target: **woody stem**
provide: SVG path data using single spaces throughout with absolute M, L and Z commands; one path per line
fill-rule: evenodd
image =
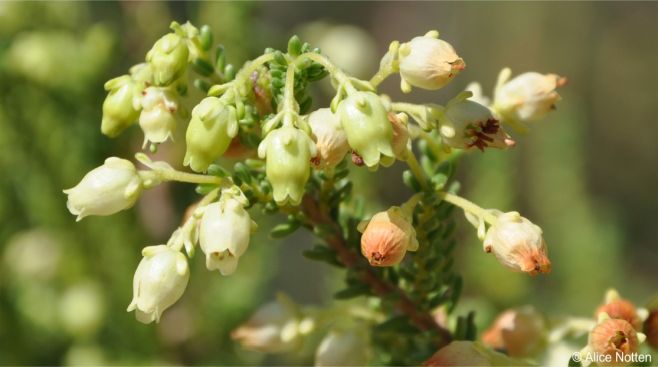
M 309 193 L 303 198 L 302 207 L 307 219 L 306 227 L 313 228 L 323 227 L 328 229 L 323 237 L 329 247 L 336 251 L 340 262 L 347 268 L 354 270 L 360 277 L 362 281 L 368 285 L 375 296 L 382 298 L 387 298 L 394 295 L 397 300 L 394 305 L 397 311 L 407 316 L 420 331 L 428 331 L 432 330 L 436 332 L 436 342 L 437 349 L 446 345 L 453 339 L 450 332 L 436 323 L 431 314 L 421 311 L 420 307 L 398 286 L 378 276 L 364 259 L 349 247 L 339 224 L 329 216 L 329 212 L 314 198 Z

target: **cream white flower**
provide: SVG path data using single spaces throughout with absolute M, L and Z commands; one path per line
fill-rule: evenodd
M 148 142 L 155 143 L 161 143 L 172 137 L 176 128 L 177 123 L 176 113 L 178 109 L 178 103 L 173 92 L 169 88 L 149 87 L 145 89 L 142 101 L 142 110 L 139 119 L 139 123 L 145 135 L 144 142 L 144 147 Z
M 135 273 L 133 283 L 133 299 L 127 310 L 135 312 L 137 320 L 144 323 L 159 322 L 162 313 L 179 299 L 185 291 L 189 278 L 189 269 L 186 257 L 181 253 L 165 245 L 145 247 L 142 252 L 143 258 L 139 264 Z
M 371 352 L 368 337 L 365 331 L 361 329 L 356 329 L 352 330 L 331 330 L 323 339 L 316 350 L 315 359 L 315 366 L 320 367 L 345 366 L 366 366 L 370 357 Z
M 142 188 L 142 181 L 135 167 L 130 161 L 114 157 L 106 158 L 103 165 L 94 169 L 85 175 L 78 185 L 63 192 L 68 195 L 67 207 L 72 214 L 77 215 L 78 221 L 89 215 L 110 215 L 132 207 L 140 195 Z
M 376 266 L 392 266 L 401 262 L 407 251 L 415 251 L 419 248 L 415 230 L 411 223 L 411 217 L 405 214 L 401 208 L 394 206 L 385 211 L 375 214 L 369 221 L 360 223 L 358 230 L 363 233 L 361 237 L 361 249 L 362 253 L 368 260 L 371 265 Z
M 489 253 L 493 253 L 501 264 L 513 270 L 526 272 L 532 275 L 539 273 L 548 273 L 551 269 L 551 263 L 547 256 L 547 249 L 546 244 L 542 236 L 542 232 L 541 228 L 520 215 L 518 212 L 509 212 L 498 215 L 497 222 L 488 229 L 484 241 L 484 250 Z
M 169 33 L 158 40 L 147 54 L 146 59 L 151 67 L 153 80 L 154 84 L 158 86 L 166 86 L 171 84 L 183 74 L 187 66 L 189 51 L 185 39 L 179 35 L 174 33 Z
M 206 266 L 208 270 L 219 270 L 222 275 L 230 275 L 236 270 L 239 258 L 244 254 L 248 247 L 251 233 L 255 229 L 255 225 L 240 201 L 234 198 L 223 199 L 218 202 L 207 205 L 204 210 L 199 229 L 199 244 L 206 257 Z
M 503 117 L 505 122 L 510 121 L 513 123 L 522 124 L 526 122 L 534 121 L 542 118 L 555 107 L 555 105 L 561 98 L 556 89 L 566 84 L 566 79 L 555 74 L 542 74 L 535 72 L 529 72 L 521 74 L 510 80 L 511 72 L 509 69 L 502 69 L 495 92 L 493 105 L 495 110 L 499 112 Z
M 300 338 L 304 333 L 304 323 L 299 316 L 298 311 L 292 301 L 280 295 L 276 301 L 268 303 L 262 306 L 251 316 L 247 322 L 236 329 L 231 334 L 232 339 L 240 343 L 244 348 L 262 352 L 277 353 L 294 350 L 300 345 Z
M 350 149 L 345 132 L 342 127 L 339 119 L 337 115 L 331 112 L 330 108 L 322 108 L 313 112 L 309 115 L 308 120 L 315 142 L 316 140 L 318 166 L 324 168 L 334 167 L 341 162 Z
M 381 98 L 374 93 L 361 91 L 354 93 L 339 103 L 337 112 L 351 148 L 362 158 L 364 163 L 370 168 L 375 168 L 381 163 L 386 166 L 392 164 L 395 159 L 392 145 L 393 129 L 387 117 L 387 112 Z
M 457 54 L 453 47 L 448 42 L 438 39 L 438 33 L 434 32 L 430 32 L 426 35 L 421 37 L 415 37 L 410 41 L 401 45 L 399 49 L 399 67 L 402 80 L 402 91 L 409 92 L 413 86 L 429 90 L 435 90 L 443 87 L 462 70 L 465 68 L 465 63 Z
M 482 151 L 487 147 L 505 149 L 515 145 L 510 136 L 504 132 L 499 122 L 494 116 L 489 108 L 478 103 L 468 99 L 464 99 L 448 105 L 443 115 L 439 120 L 440 125 L 439 132 L 444 143 L 450 147 L 464 149 L 479 149 Z
M 269 133 L 258 146 L 258 154 L 260 158 L 266 158 L 266 171 L 267 177 L 272 186 L 274 199 L 280 206 L 288 202 L 295 206 L 301 202 L 306 183 L 310 176 L 310 162 L 317 154 L 316 143 L 303 131 L 291 126 L 284 126 Z

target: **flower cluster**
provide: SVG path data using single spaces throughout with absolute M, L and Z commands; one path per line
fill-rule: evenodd
M 398 360 L 393 354 L 414 356 L 416 363 L 452 338 L 451 333 L 436 322 L 427 310 L 457 303 L 462 280 L 452 270 L 449 211 L 454 207 L 462 209 L 484 243 L 485 252 L 492 253 L 504 267 L 531 274 L 548 273 L 551 267 L 541 229 L 518 213 L 484 209 L 457 194 L 449 162 L 457 153 L 512 148 L 515 142 L 505 129 L 509 126 L 517 130 L 545 115 L 560 98 L 556 91 L 565 81 L 553 74 L 525 73 L 509 81 L 510 71 L 503 69 L 491 103 L 481 94 L 479 85 L 473 85 L 443 105 L 433 103 L 417 104 L 394 101 L 377 91 L 381 81 L 399 72 L 402 92 L 410 92 L 412 88 L 435 90 L 445 87 L 464 71 L 466 65 L 453 46 L 433 31 L 404 43 L 393 41 L 371 80 L 353 78 L 297 36 L 291 38 L 285 51 L 270 49 L 238 69 L 227 63 L 223 47 L 214 47 L 210 28 L 174 23 L 171 32 L 158 40 L 147 54 L 144 62 L 131 68 L 129 74 L 107 81 L 101 132 L 113 138 L 137 121 L 144 134 L 144 147 L 152 150 L 175 138 L 178 126 L 187 119 L 183 164 L 194 172 L 178 171 L 165 162 L 153 162 L 142 152 L 135 156 L 147 169 L 138 169 L 130 161 L 113 157 L 86 175 L 76 187 L 66 190 L 69 211 L 80 219 L 92 215 L 109 215 L 133 207 L 141 192 L 169 180 L 198 184 L 197 192 L 203 195 L 166 244 L 146 247 L 134 277 L 134 297 L 128 308 L 145 324 L 155 321 L 182 296 L 189 279 L 188 259 L 199 245 L 207 268 L 228 276 L 238 271 L 239 259 L 246 255 L 256 224 L 249 213 L 257 204 L 265 214 L 285 213 L 288 219 L 271 230 L 272 237 L 284 236 L 304 226 L 326 242 L 304 253 L 310 258 L 347 268 L 347 288 L 337 293 L 337 298 L 378 297 L 382 302 L 373 305 L 367 323 L 381 332 L 372 335 L 380 344 L 391 340 L 384 331 L 391 325 L 411 326 L 430 348 L 414 354 L 411 346 L 389 350 L 391 364 Z M 250 349 L 273 352 L 292 350 L 319 322 L 282 297 L 275 303 L 267 305 L 233 333 L 234 338 Z M 351 196 L 350 165 L 374 171 L 398 162 L 409 167 L 401 179 L 416 192 L 405 202 L 368 216 Z M 318 346 L 316 360 L 317 365 L 362 364 L 368 357 L 369 335 L 352 326 L 333 326 Z M 494 348 L 507 348 L 512 356 L 530 354 L 525 335 L 543 327 L 527 309 L 501 319 L 486 339 Z M 327 107 L 314 109 L 308 86 L 329 75 L 336 94 Z M 189 85 L 207 94 L 201 101 L 190 101 Z M 452 344 L 450 348 L 481 351 L 481 345 Z M 454 355 L 444 351 L 435 355 L 429 365 Z M 615 314 L 617 307 L 605 310 L 608 315 Z M 223 158 L 233 158 L 231 169 Z M 188 114 L 183 106 L 194 105 Z

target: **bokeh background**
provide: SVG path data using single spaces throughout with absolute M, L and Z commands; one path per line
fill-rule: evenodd
M 341 273 L 305 259 L 299 254 L 314 243 L 307 234 L 299 233 L 282 242 L 258 234 L 236 275 L 226 278 L 206 271 L 199 255 L 192 262 L 192 277 L 185 296 L 157 325 L 141 325 L 125 310 L 131 298 L 133 272 L 144 246 L 164 242 L 179 223 L 183 211 L 194 198 L 193 188 L 180 184 L 163 185 L 146 193 L 134 209 L 109 217 L 90 217 L 77 224 L 66 208 L 62 189 L 74 186 L 85 173 L 112 155 L 129 158 L 140 147 L 142 136 L 137 127 L 112 140 L 100 134 L 101 105 L 104 98 L 103 83 L 139 62 L 156 39 L 167 32 L 171 19 L 211 25 L 217 39 L 227 47 L 229 61 L 239 65 L 269 46 L 281 48 L 294 31 L 317 45 L 348 70 L 364 78 L 372 74 L 391 40 L 404 40 L 436 28 L 456 48 L 469 67 L 442 91 L 401 96 L 398 76 L 384 82 L 383 91 L 400 100 L 443 103 L 476 79 L 490 95 L 499 69 L 508 65 L 516 73 L 527 71 L 554 72 L 570 78 L 557 111 L 532 128 L 513 151 L 469 154 L 458 168 L 464 194 L 484 206 L 519 211 L 543 227 L 554 266 L 552 275 L 534 278 L 504 270 L 491 256 L 485 256 L 472 230 L 460 219 L 458 262 L 466 284 L 461 310 L 477 309 L 479 326 L 484 327 L 501 308 L 530 303 L 550 315 L 590 316 L 610 286 L 641 305 L 657 292 L 656 221 L 658 217 L 658 87 L 658 3 L 600 3 L 296 2 L 237 3 L 227 2 L 0 2 L 0 364 L 132 364 L 207 364 L 310 363 L 309 357 L 270 357 L 243 351 L 229 340 L 230 331 L 279 290 L 304 304 L 326 305 L 341 281 Z M 386 181 L 367 173 L 356 175 L 357 185 L 373 210 L 403 201 L 408 192 L 399 179 L 402 166 L 385 170 Z M 180 166 L 184 146 L 167 144 L 157 156 Z

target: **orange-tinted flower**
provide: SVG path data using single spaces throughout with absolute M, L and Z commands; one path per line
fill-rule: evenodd
M 392 207 L 386 211 L 378 213 L 366 224 L 361 225 L 359 229 L 363 232 L 361 239 L 361 247 L 362 253 L 373 266 L 392 266 L 398 264 L 404 257 L 407 250 L 414 251 L 418 248 L 418 244 L 415 231 L 411 223 L 411 218 L 404 214 L 400 207 Z

